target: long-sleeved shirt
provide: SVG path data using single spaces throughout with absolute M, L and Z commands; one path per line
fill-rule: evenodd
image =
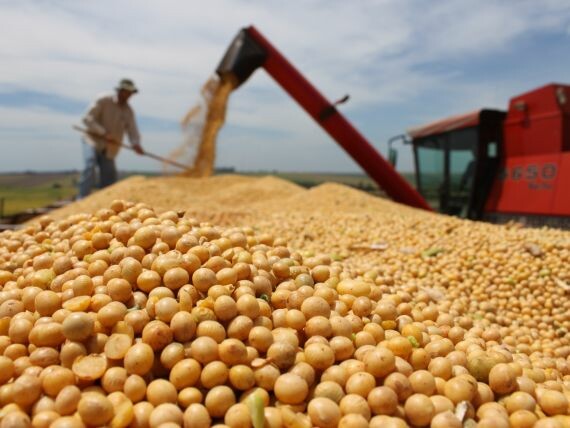
M 126 130 L 130 143 L 134 145 L 140 144 L 140 135 L 137 126 L 134 113 L 132 109 L 128 104 L 119 105 L 116 93 L 101 96 L 91 105 L 83 118 L 83 122 L 91 132 L 102 135 L 107 135 L 117 142 L 122 142 Z M 103 138 L 99 138 L 91 135 L 86 135 L 86 141 L 94 146 L 101 151 L 105 150 L 106 157 L 113 160 L 117 155 L 120 149 L 119 145 L 106 142 Z

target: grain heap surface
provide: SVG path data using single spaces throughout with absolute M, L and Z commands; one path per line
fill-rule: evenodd
M 331 183 L 307 191 L 272 177 L 260 179 L 232 176 L 204 180 L 133 178 L 53 214 L 62 220 L 43 219 L 20 231 L 0 233 L 0 426 L 122 426 L 174 426 L 287 427 L 388 427 L 411 426 L 452 427 L 569 427 L 570 371 L 570 233 L 549 229 L 523 229 L 472 222 L 414 210 Z M 156 211 L 147 205 L 111 200 L 118 197 L 153 203 Z M 68 216 L 72 210 L 91 212 Z
M 225 175 L 208 178 L 167 177 L 153 178 L 146 178 L 142 176 L 134 176 L 121 181 L 114 185 L 96 192 L 84 199 L 52 212 L 50 216 L 56 219 L 61 219 L 73 214 L 85 212 L 94 212 L 103 206 L 107 206 L 114 200 L 123 198 L 135 202 L 143 202 L 152 205 L 157 212 L 162 212 L 170 210 L 178 210 L 195 212 L 199 218 L 205 221 L 211 221 L 219 217 L 224 218 L 216 223 L 226 223 L 230 217 L 237 218 L 245 216 L 254 208 L 274 200 L 280 201 L 304 190 L 300 187 L 289 182 L 271 177 L 256 178 L 236 175 Z
M 343 213 L 420 214 L 424 213 L 338 184 L 328 183 L 307 190 L 288 181 L 269 176 L 259 178 L 235 175 L 222 175 L 209 178 L 170 177 L 148 178 L 141 176 L 133 176 L 95 193 L 82 200 L 50 213 L 54 219 L 60 219 L 72 214 L 84 212 L 92 212 L 111 203 L 114 199 L 123 198 L 135 202 L 142 202 L 152 205 L 157 212 L 169 210 L 189 210 L 195 212 L 201 220 L 210 221 L 221 212 L 238 212 L 251 215 L 247 220 L 255 221 L 269 213 L 310 213 L 317 212 L 324 214 L 339 212 Z

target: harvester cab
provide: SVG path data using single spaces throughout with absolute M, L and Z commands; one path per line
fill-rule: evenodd
M 397 137 L 407 144 L 411 144 L 414 156 L 416 187 L 433 209 L 446 214 L 470 218 L 481 218 L 485 203 L 485 196 L 489 193 L 493 178 L 497 173 L 502 142 L 501 124 L 505 117 L 505 113 L 493 110 L 479 110 L 466 114 L 452 117 L 408 130 L 407 135 Z M 391 159 L 395 157 L 396 150 L 392 144 L 396 140 L 392 138 L 389 142 Z

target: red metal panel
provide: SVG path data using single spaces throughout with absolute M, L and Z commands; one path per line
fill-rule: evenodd
M 276 82 L 299 103 L 302 108 L 336 141 L 378 184 L 395 201 L 426 210 L 432 210 L 421 195 L 401 176 L 394 169 L 350 123 L 341 113 L 333 110 L 333 114 L 325 118 L 321 116 L 326 110 L 332 107 L 330 102 L 274 47 L 253 27 L 248 27 L 247 30 L 251 37 L 269 53 L 263 66 Z
M 570 186 L 570 153 L 559 153 L 555 154 L 511 157 L 506 159 L 503 172 L 493 185 L 485 210 L 487 212 L 560 216 L 570 216 L 570 200 L 568 193 Z
M 507 116 L 504 127 L 504 140 L 505 144 L 504 151 L 506 157 L 558 153 L 564 150 L 570 150 L 570 138 L 568 124 L 570 120 L 570 86 L 555 84 L 550 84 L 511 99 Z
M 559 172 L 559 183 L 556 189 L 553 206 L 552 213 L 561 213 L 564 215 L 570 216 L 570 152 L 565 152 L 560 155 Z
M 570 85 L 550 84 L 511 99 L 507 116 L 504 126 L 504 170 L 502 176 L 494 184 L 485 208 L 485 212 L 491 212 L 548 216 L 570 216 L 570 138 Z
M 410 137 L 414 139 L 456 130 L 479 125 L 481 109 L 468 113 L 454 116 L 409 129 L 407 132 Z

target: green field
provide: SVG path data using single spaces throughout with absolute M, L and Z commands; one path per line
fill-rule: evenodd
M 78 172 L 56 172 L 52 173 L 44 172 L 27 172 L 23 173 L 0 174 L 0 218 L 10 216 L 31 209 L 44 207 L 59 201 L 72 199 L 76 195 Z M 244 172 L 240 171 L 235 173 L 251 176 L 260 176 L 271 175 L 288 180 L 307 188 L 327 182 L 336 182 L 378 195 L 382 194 L 375 182 L 366 175 L 362 174 L 307 173 L 265 172 Z M 141 175 L 157 175 L 152 173 L 130 172 L 121 174 L 122 179 L 134 174 Z M 411 180 L 412 176 L 405 176 L 406 179 Z M 220 171 L 225 174 L 230 171 Z
M 77 173 L 57 172 L 59 173 L 26 173 L 0 174 L 0 217 L 8 216 L 13 214 L 22 212 L 28 209 L 42 207 L 58 201 L 71 199 L 76 193 L 76 185 Z

